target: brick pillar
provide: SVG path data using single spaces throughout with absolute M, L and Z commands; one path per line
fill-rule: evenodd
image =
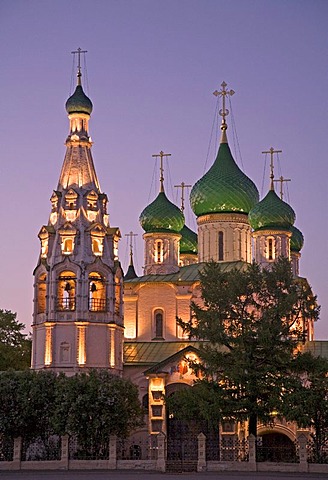
M 165 455 L 165 436 L 162 432 L 157 435 L 157 451 L 158 453 L 156 465 L 156 470 L 158 471 L 165 472 L 166 468 Z
M 207 464 L 206 461 L 206 436 L 202 433 L 200 433 L 197 438 L 198 440 L 198 458 L 197 471 L 199 472 L 206 471 Z
M 249 451 L 249 470 L 251 471 L 255 471 L 257 470 L 256 457 L 256 437 L 252 434 L 248 437 Z
M 111 435 L 109 439 L 109 452 L 108 469 L 117 469 L 117 437 L 113 435 Z
M 22 438 L 20 437 L 18 437 L 14 439 L 14 443 L 13 460 L 13 469 L 18 470 L 20 470 L 21 466 L 21 456 L 22 442 Z
M 63 468 L 67 470 L 69 469 L 69 436 L 67 435 L 65 435 L 61 437 L 61 463 Z
M 300 460 L 299 467 L 299 472 L 308 472 L 307 450 L 307 437 L 302 432 L 297 438 L 297 440 L 299 444 L 299 456 Z

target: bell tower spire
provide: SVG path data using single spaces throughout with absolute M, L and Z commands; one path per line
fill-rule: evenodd
M 85 368 L 110 368 L 114 374 L 120 374 L 122 370 L 121 344 L 123 336 L 123 320 L 122 297 L 123 274 L 118 258 L 118 242 L 121 234 L 117 227 L 110 227 L 107 209 L 108 197 L 101 191 L 91 152 L 92 142 L 88 132 L 88 123 L 92 110 L 92 101 L 84 94 L 81 78 L 81 53 L 87 53 L 79 48 L 74 54 L 78 55 L 77 85 L 73 94 L 65 103 L 70 123 L 70 131 L 66 141 L 66 152 L 57 188 L 51 196 L 51 209 L 48 224 L 43 226 L 39 233 L 41 248 L 38 264 L 35 270 L 33 328 L 33 351 L 32 368 L 37 369 L 49 368 L 55 371 L 76 372 Z

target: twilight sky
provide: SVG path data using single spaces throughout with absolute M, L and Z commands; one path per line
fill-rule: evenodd
M 51 191 L 56 188 L 65 151 L 64 142 L 69 131 L 64 103 L 73 90 L 71 51 L 78 47 L 87 50 L 87 71 L 83 70 L 83 86 L 95 105 L 89 127 L 94 142 L 93 155 L 102 190 L 109 196 L 110 223 L 121 228 L 120 258 L 125 270 L 128 262 L 128 246 L 126 234 L 131 230 L 136 233 L 135 262 L 137 273 L 142 274 L 143 256 L 142 230 L 138 221 L 141 211 L 157 196 L 159 172 L 151 155 L 163 150 L 172 154 L 164 173 L 167 196 L 174 202 L 180 203 L 178 192 L 173 186 L 182 182 L 193 185 L 214 162 L 217 136 L 215 120 L 216 99 L 211 93 L 225 80 L 236 93 L 232 98 L 232 114 L 227 118 L 229 143 L 238 164 L 257 185 L 262 199 L 269 187 L 268 158 L 260 153 L 272 147 L 282 150 L 275 168 L 276 179 L 281 174 L 290 179 L 284 198 L 296 211 L 296 226 L 303 232 L 305 239 L 300 266 L 300 274 L 307 277 L 322 306 L 321 318 L 316 327 L 316 339 L 328 339 L 328 266 L 327 243 L 328 234 L 327 153 L 327 92 L 328 2 L 323 0 L 104 0 L 0 0 L 1 103 L 0 218 L 1 223 L 0 258 L 0 308 L 16 311 L 20 322 L 31 325 L 33 274 L 37 262 L 40 245 L 37 235 L 42 225 L 48 222 Z M 189 207 L 186 212 L 187 224 L 195 231 L 196 223 Z

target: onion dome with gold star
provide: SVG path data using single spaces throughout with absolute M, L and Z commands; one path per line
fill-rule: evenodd
M 303 248 L 304 242 L 304 237 L 302 233 L 299 229 L 294 226 L 293 225 L 290 229 L 290 230 L 292 234 L 290 242 L 290 247 L 292 252 L 301 252 L 299 251 Z
M 259 200 L 259 196 L 257 188 L 251 179 L 243 173 L 236 163 L 231 153 L 228 143 L 226 133 L 227 125 L 224 117 L 229 113 L 225 106 L 224 100 L 226 95 L 232 95 L 234 91 L 227 92 L 225 89 L 226 85 L 223 81 L 221 92 L 213 92 L 223 97 L 223 108 L 219 113 L 223 117 L 221 128 L 222 131 L 220 144 L 217 156 L 215 162 L 209 170 L 193 187 L 191 191 L 190 198 L 191 207 L 197 217 L 207 214 L 218 213 L 243 213 L 248 214 L 249 212 Z

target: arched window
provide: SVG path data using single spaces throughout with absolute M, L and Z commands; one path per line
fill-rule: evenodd
M 63 240 L 62 247 L 62 253 L 65 255 L 69 255 L 73 253 L 73 239 L 71 238 L 66 238 Z
M 74 311 L 76 306 L 76 277 L 74 273 L 69 271 L 63 271 L 59 276 L 58 282 L 57 305 L 57 310 L 62 311 Z
M 97 256 L 101 256 L 103 252 L 103 246 L 102 239 L 94 238 L 92 240 L 92 248 L 93 254 Z
M 273 261 L 275 258 L 275 248 L 274 239 L 269 237 L 267 240 L 267 258 L 269 261 Z
M 99 273 L 95 272 L 91 272 L 89 275 L 89 311 L 107 311 L 106 292 L 106 285 L 105 280 Z
M 155 310 L 154 315 L 154 322 L 155 338 L 162 338 L 165 336 L 163 335 L 164 329 L 164 325 L 163 310 Z
M 223 261 L 224 259 L 224 235 L 222 231 L 219 231 L 218 234 L 218 261 Z
M 121 297 L 121 282 L 120 278 L 116 276 L 115 279 L 115 314 L 119 315 L 121 311 L 122 298 Z
M 44 272 L 44 274 L 41 274 L 38 280 L 37 287 L 37 312 L 38 314 L 45 313 L 46 309 L 46 282 L 47 276 Z
M 155 243 L 155 262 L 158 263 L 162 263 L 163 261 L 163 241 L 161 240 L 156 240 Z

